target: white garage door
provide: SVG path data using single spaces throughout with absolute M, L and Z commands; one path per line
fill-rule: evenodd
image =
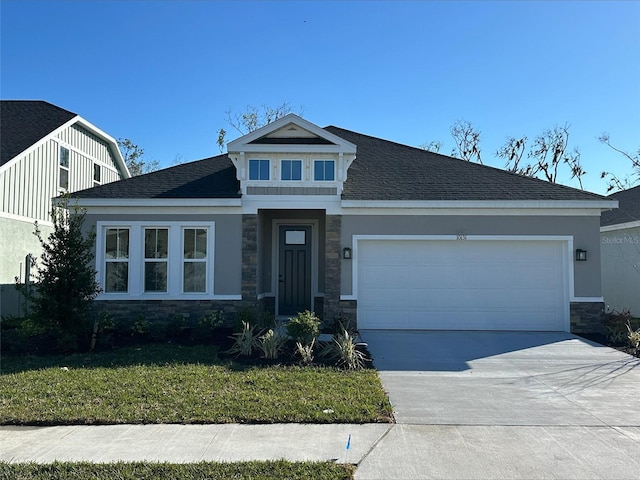
M 363 329 L 419 329 L 568 331 L 568 282 L 565 275 L 564 261 L 565 243 L 560 241 L 498 240 L 362 240 L 358 242 L 357 261 L 358 326 Z

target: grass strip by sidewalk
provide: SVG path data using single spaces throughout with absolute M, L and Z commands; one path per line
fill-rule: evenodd
M 216 479 L 257 480 L 290 479 L 329 480 L 352 479 L 355 469 L 352 465 L 336 464 L 325 462 L 291 462 L 280 460 L 276 461 L 260 461 L 229 463 L 220 463 L 204 462 L 189 464 L 178 464 L 143 462 L 127 463 L 123 462 L 104 464 L 61 462 L 50 464 L 40 464 L 30 463 L 16 464 L 0 463 L 0 480 L 66 480 L 72 478 L 78 480 L 110 480 L 114 479 L 127 480 L 154 480 L 158 479 L 189 480 L 199 478 Z
M 164 364 L 148 359 L 162 356 L 156 350 L 145 352 L 146 347 L 118 352 L 116 357 L 99 357 L 103 354 L 42 358 L 40 362 L 48 367 L 37 369 L 37 359 L 24 359 L 29 368 L 8 365 L 16 372 L 0 376 L 0 424 L 35 425 L 181 423 L 369 423 L 392 421 L 392 410 L 375 370 L 345 371 L 323 367 L 273 366 L 260 367 L 221 362 L 211 355 L 206 360 L 200 351 L 191 347 L 164 346 L 156 348 L 167 349 L 164 359 L 174 359 Z

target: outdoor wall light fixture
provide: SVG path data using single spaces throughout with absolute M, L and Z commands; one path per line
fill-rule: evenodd
M 346 259 L 351 259 L 352 257 L 352 251 L 350 247 L 347 247 L 343 248 L 343 258 Z
M 587 251 L 582 249 L 576 249 L 576 261 L 586 261 L 587 259 Z

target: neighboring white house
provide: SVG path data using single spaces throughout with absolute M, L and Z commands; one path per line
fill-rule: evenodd
M 115 139 L 76 114 L 43 101 L 21 101 L 5 100 L 0 102 L 0 145 L 1 149 L 0 166 L 0 315 L 17 315 L 21 313 L 20 301 L 15 288 L 15 277 L 24 281 L 26 268 L 25 259 L 28 254 L 39 255 L 40 245 L 34 233 L 34 221 L 38 222 L 45 237 L 51 230 L 52 224 L 50 220 L 51 199 L 62 193 L 76 191 L 126 178 L 130 176 Z
M 601 221 L 601 236 L 602 286 L 604 299 L 608 309 L 617 311 L 630 310 L 635 317 L 640 316 L 640 185 L 633 188 L 612 194 L 610 198 L 619 201 L 619 209 L 602 213 Z

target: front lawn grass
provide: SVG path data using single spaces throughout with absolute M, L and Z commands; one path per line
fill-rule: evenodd
M 147 462 L 98 464 L 88 463 L 59 462 L 41 465 L 33 463 L 17 464 L 0 463 L 0 480 L 8 479 L 17 480 L 66 480 L 72 478 L 78 480 L 110 480 L 114 479 L 127 480 L 143 480 L 170 479 L 174 480 L 211 479 L 245 479 L 258 480 L 285 479 L 336 480 L 353 478 L 354 469 L 353 465 L 336 464 L 325 462 L 291 462 L 281 460 L 277 461 L 260 461 L 229 463 L 220 463 L 204 462 L 189 464 L 152 463 Z
M 218 360 L 214 350 L 205 346 L 189 347 L 174 345 L 146 345 L 139 348 L 128 348 L 106 353 L 48 357 L 18 357 L 3 359 L 0 380 L 0 424 L 31 425 L 186 423 L 365 423 L 392 421 L 392 410 L 375 370 L 347 371 L 326 367 L 272 366 L 254 366 Z

